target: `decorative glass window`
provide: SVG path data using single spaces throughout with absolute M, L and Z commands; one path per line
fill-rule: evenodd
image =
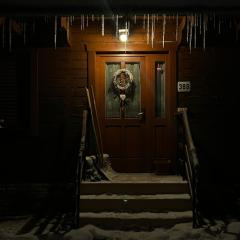
M 105 100 L 106 118 L 138 118 L 138 114 L 141 108 L 141 96 L 140 73 L 140 63 L 128 63 L 123 64 L 124 68 L 121 68 L 121 63 L 107 63 L 105 69 Z
M 120 104 L 119 97 L 114 93 L 113 88 L 113 79 L 114 73 L 118 71 L 121 67 L 121 63 L 106 63 L 105 68 L 105 110 L 106 118 L 119 118 L 121 117 L 120 108 Z
M 164 118 L 165 116 L 165 62 L 162 62 L 158 61 L 156 62 L 155 63 L 155 111 L 156 117 L 160 117 Z
M 126 69 L 130 71 L 133 77 L 132 85 L 126 90 L 126 95 L 125 114 L 125 118 L 138 118 L 137 114 L 141 111 L 141 90 L 140 71 L 140 63 L 126 63 Z

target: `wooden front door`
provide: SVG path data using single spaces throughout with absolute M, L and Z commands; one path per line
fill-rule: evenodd
M 170 103 L 170 73 L 168 63 L 168 55 L 155 54 L 137 56 L 135 55 L 97 55 L 96 62 L 95 85 L 95 91 L 97 108 L 99 116 L 101 131 L 103 139 L 103 146 L 104 152 L 109 154 L 113 169 L 119 172 L 149 172 L 155 170 L 161 173 L 169 173 L 172 161 L 173 138 L 171 122 Z

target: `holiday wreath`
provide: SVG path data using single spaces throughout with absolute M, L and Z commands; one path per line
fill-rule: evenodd
M 133 100 L 135 91 L 135 84 L 134 80 L 133 75 L 130 70 L 126 69 L 118 69 L 113 75 L 112 85 L 110 90 L 114 93 L 115 97 L 119 97 L 120 99 L 120 95 L 125 94 L 126 96 L 126 100 L 130 99 Z

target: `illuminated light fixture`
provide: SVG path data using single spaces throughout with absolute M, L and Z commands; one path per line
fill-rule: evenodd
M 119 29 L 119 40 L 122 42 L 127 42 L 128 38 L 128 29 Z

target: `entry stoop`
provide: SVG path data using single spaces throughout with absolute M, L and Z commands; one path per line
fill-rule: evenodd
M 81 185 L 80 210 L 80 225 L 83 226 L 87 224 L 91 224 L 104 229 L 133 230 L 152 230 L 153 228 L 166 227 L 171 227 L 177 223 L 190 222 L 192 221 L 192 205 L 190 196 L 188 192 L 188 186 L 186 181 L 183 181 L 181 177 L 175 176 L 162 177 L 158 175 L 159 181 L 154 176 L 154 180 L 150 178 L 142 178 L 134 179 L 134 181 L 127 181 L 127 173 L 125 180 L 121 180 L 94 182 L 83 182 Z M 128 174 L 131 175 L 130 179 L 132 178 L 132 174 Z

